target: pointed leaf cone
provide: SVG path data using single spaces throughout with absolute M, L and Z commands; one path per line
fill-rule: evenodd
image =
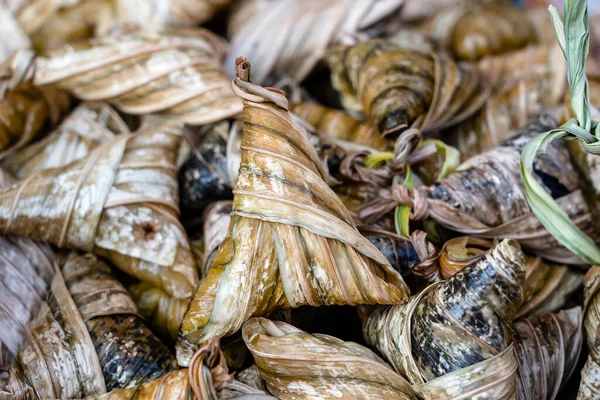
M 542 315 L 557 311 L 563 308 L 572 294 L 581 289 L 583 282 L 583 272 L 578 269 L 548 262 L 539 257 L 533 257 L 525 255 L 525 261 L 526 275 L 523 289 L 524 300 L 516 318 L 527 316 Z M 439 262 L 442 278 L 448 279 L 459 271 L 476 262 L 483 257 L 493 245 L 491 241 L 469 237 L 457 237 L 446 242 L 440 252 Z
M 80 105 L 66 118 L 54 132 L 42 139 L 12 154 L 3 160 L 3 165 L 18 179 L 23 179 L 40 170 L 62 166 L 87 156 L 91 151 L 103 143 L 113 138 L 116 134 L 129 132 L 128 127 L 115 110 L 106 104 L 97 102 L 91 102 Z
M 0 192 L 0 229 L 4 232 L 46 241 L 58 246 L 79 249 L 109 258 L 120 269 L 163 290 L 173 297 L 184 299 L 192 297 L 198 281 L 198 276 L 186 235 L 178 219 L 177 188 L 175 160 L 181 139 L 182 124 L 170 123 L 156 128 L 127 135 L 121 134 L 98 148 L 85 158 L 63 167 L 40 171 Z
M 581 373 L 581 381 L 578 396 L 578 400 L 589 399 L 596 399 L 600 390 L 600 290 L 600 266 L 593 266 L 588 272 L 585 277 L 584 286 L 585 301 L 584 314 L 584 332 L 589 350 L 588 358 L 584 367 Z
M 504 240 L 493 248 L 491 252 L 476 263 L 462 270 L 448 280 L 431 285 L 419 294 L 412 297 L 409 303 L 376 310 L 368 319 L 364 331 L 367 342 L 377 348 L 395 368 L 414 384 L 426 384 L 433 392 L 443 389 L 446 384 L 464 386 L 465 393 L 475 393 L 479 384 L 491 383 L 485 371 L 497 369 L 496 361 L 517 366 L 503 354 L 510 350 L 512 321 L 519 309 L 523 299 L 523 284 L 525 275 L 524 256 L 517 242 L 510 240 Z M 500 380 L 493 385 L 496 390 L 514 391 L 514 380 L 506 376 L 506 381 Z M 468 383 L 462 381 L 468 370 L 479 377 Z M 515 372 L 508 369 L 502 373 Z
M 549 314 L 520 321 L 514 324 L 513 348 L 518 362 L 517 381 L 518 394 L 516 399 L 545 399 L 552 400 L 557 398 L 558 391 L 567 382 L 577 365 L 582 345 L 582 311 L 580 306 L 554 314 Z
M 28 341 L 17 357 L 17 362 L 11 366 L 7 380 L 0 379 L 0 398 L 48 398 L 55 399 L 78 398 L 105 393 L 106 389 L 101 367 L 93 344 L 80 313 L 69 293 L 61 274 L 57 268 L 50 291 L 37 317 L 29 326 Z M 1 396 L 7 393 L 7 397 Z
M 68 111 L 70 99 L 67 93 L 53 88 L 38 88 L 28 84 L 22 84 L 0 95 L 0 159 L 23 147 L 37 138 L 43 129 L 58 122 L 59 118 Z
M 162 376 L 178 367 L 172 352 L 145 326 L 130 295 L 114 276 L 109 266 L 92 254 L 80 255 L 72 251 L 65 259 L 63 265 L 63 275 L 70 293 L 85 323 L 99 359 L 107 389 L 132 387 Z
M 397 399 L 414 399 L 418 397 L 407 381 L 369 349 L 353 342 L 346 342 L 332 336 L 320 334 L 310 334 L 286 323 L 268 320 L 264 318 L 252 318 L 244 325 L 243 332 L 244 341 L 252 353 L 270 392 L 282 399 L 294 399 L 298 398 L 313 399 L 331 398 L 376 399 L 392 398 Z
M 137 115 L 155 113 L 191 124 L 200 125 L 220 120 L 238 114 L 242 107 L 240 100 L 232 93 L 228 79 L 220 63 L 224 50 L 224 42 L 208 30 L 200 29 L 189 30 L 181 29 L 157 33 L 145 32 L 93 39 L 73 46 L 68 44 L 52 50 L 44 56 L 26 58 L 24 54 L 18 54 L 5 66 L 12 71 L 12 80 L 28 80 L 37 86 L 51 86 L 64 89 L 82 100 L 96 101 L 105 100 L 123 112 Z
M 234 192 L 233 210 L 227 238 L 222 243 L 207 275 L 202 282 L 182 324 L 182 333 L 192 342 L 204 342 L 211 338 L 233 334 L 249 317 L 265 315 L 277 308 L 284 307 L 402 303 L 408 296 L 408 290 L 400 275 L 392 269 L 387 260 L 370 242 L 359 233 L 351 217 L 339 199 L 324 181 L 325 175 L 316 153 L 307 138 L 293 121 L 287 110 L 287 100 L 280 91 L 261 87 L 248 82 L 249 66 L 245 60 L 239 60 L 238 75 L 233 82 L 234 89 L 244 100 L 244 129 L 242 143 L 242 161 Z
M 395 137 L 411 126 L 425 131 L 439 129 L 453 125 L 467 118 L 478 110 L 489 95 L 489 90 L 475 70 L 457 64 L 446 55 L 405 49 L 388 41 L 380 40 L 373 40 L 349 46 L 337 46 L 330 51 L 327 60 L 332 73 L 332 81 L 335 88 L 340 92 L 344 106 L 351 111 L 364 114 L 381 135 Z

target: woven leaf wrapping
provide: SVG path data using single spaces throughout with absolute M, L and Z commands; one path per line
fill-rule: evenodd
M 121 111 L 136 115 L 154 113 L 191 124 L 205 124 L 235 115 L 241 111 L 241 103 L 231 90 L 229 81 L 220 65 L 224 44 L 217 36 L 204 29 L 189 30 L 179 29 L 158 33 L 144 32 L 94 39 L 75 45 L 65 45 L 50 51 L 45 55 L 36 57 L 20 52 L 6 63 L 5 68 L 12 70 L 11 87 L 20 79 L 32 81 L 34 85 L 43 87 L 49 85 L 64 89 L 83 100 L 94 101 L 106 100 Z
M 221 245 L 209 272 L 202 282 L 182 324 L 182 332 L 191 342 L 200 342 L 234 333 L 249 317 L 265 315 L 276 308 L 344 304 L 391 304 L 405 301 L 409 292 L 399 274 L 393 270 L 384 256 L 366 239 L 360 235 L 345 207 L 324 181 L 325 176 L 316 153 L 306 137 L 287 112 L 287 101 L 280 91 L 261 87 L 243 80 L 239 76 L 234 79 L 234 89 L 244 100 L 244 130 L 242 142 L 242 160 L 235 188 L 232 215 L 227 237 Z M 242 68 L 250 67 L 241 61 Z
M 172 296 L 182 299 L 190 298 L 197 285 L 198 277 L 185 232 L 177 219 L 178 211 L 175 161 L 181 138 L 182 126 L 173 122 L 156 128 L 127 135 L 119 135 L 98 148 L 85 158 L 63 167 L 41 171 L 0 192 L 0 227 L 4 232 L 46 241 L 60 246 L 89 251 L 108 258 L 118 267 L 136 277 L 162 289 Z
M 2 253 L 0 258 L 0 296 L 3 300 L 0 306 L 0 348 L 0 367 L 8 365 L 21 348 L 24 341 L 27 337 L 27 325 L 37 314 L 48 290 L 54 273 L 53 261 L 54 255 L 50 247 L 27 239 L 7 237 L 0 237 L 0 246 Z
M 527 316 L 542 315 L 562 309 L 567 303 L 569 296 L 582 288 L 584 272 L 562 265 L 547 262 L 539 257 L 533 257 L 525 255 L 526 276 L 523 289 L 524 295 L 524 300 L 516 318 Z M 440 252 L 439 263 L 441 275 L 446 279 L 485 256 L 492 246 L 492 242 L 486 240 L 467 237 L 457 237 L 446 242 Z
M 477 60 L 486 56 L 514 50 L 536 42 L 553 41 L 554 37 L 551 25 L 547 23 L 548 17 L 547 12 L 542 9 L 529 9 L 525 10 L 495 5 L 480 7 L 459 7 L 448 9 L 438 14 L 432 21 L 428 22 L 426 30 L 434 37 L 458 59 L 465 60 Z
M 504 240 L 480 261 L 461 271 L 447 281 L 430 286 L 418 295 L 414 296 L 409 303 L 375 311 L 370 317 L 365 328 L 366 341 L 378 348 L 397 370 L 409 378 L 412 383 L 423 384 L 450 373 L 467 374 L 466 368 L 485 362 L 510 348 L 510 327 L 523 299 L 522 287 L 525 275 L 524 255 L 515 241 Z
M 583 340 L 582 329 L 582 311 L 580 306 L 553 314 L 548 314 L 519 321 L 513 325 L 514 333 L 513 337 L 514 351 L 518 362 L 517 383 L 517 399 L 556 399 L 560 389 L 567 381 L 577 366 Z
M 332 82 L 341 95 L 344 106 L 348 110 L 364 114 L 371 124 L 377 127 L 380 134 L 395 136 L 411 126 L 425 131 L 439 129 L 453 125 L 465 119 L 478 110 L 489 95 L 489 91 L 475 70 L 458 64 L 445 55 L 404 49 L 392 43 L 381 40 L 372 40 L 350 46 L 337 46 L 330 51 L 327 57 L 327 61 L 332 72 Z
M 135 386 L 159 377 L 176 367 L 175 359 L 168 349 L 153 335 L 138 316 L 134 302 L 121 284 L 116 280 L 108 266 L 91 254 L 81 255 L 70 253 L 62 258 L 64 278 L 59 272 L 52 283 L 52 290 L 45 301 L 37 318 L 29 326 L 28 342 L 18 356 L 18 363 L 11 367 L 8 380 L 0 383 L 0 399 L 5 394 L 17 397 L 32 389 L 36 391 L 36 398 L 77 398 L 102 393 L 108 389 Z
M 19 354 L 17 363 L 13 364 L 8 374 L 0 384 L 1 390 L 0 397 L 8 399 L 21 398 L 31 399 L 78 398 L 104 393 L 106 389 L 101 367 L 92 342 L 81 315 L 69 293 L 59 270 L 52 281 L 51 290 L 37 317 L 29 326 L 30 333 L 26 344 Z
M 276 322 L 261 318 L 253 318 L 244 325 L 242 337 L 253 354 L 261 374 L 265 379 L 270 392 L 282 399 L 295 399 L 301 397 L 307 399 L 338 398 L 367 399 L 417 399 L 416 395 L 407 381 L 369 349 L 355 343 L 343 341 L 331 336 L 320 334 L 310 334 L 283 322 Z
M 79 255 L 71 252 L 63 262 L 63 274 L 66 284 L 87 328 L 99 359 L 107 389 L 130 387 L 155 379 L 176 368 L 176 360 L 170 351 L 144 324 L 130 295 L 114 276 L 109 266 L 91 254 Z
M 129 132 L 128 127 L 114 110 L 105 104 L 101 103 L 85 103 L 74 110 L 61 124 L 55 131 L 41 140 L 30 145 L 6 158 L 3 162 L 6 169 L 19 179 L 24 179 L 32 174 L 41 170 L 62 166 L 87 156 L 96 147 L 113 138 L 116 134 Z
M 519 241 L 523 247 L 551 261 L 569 264 L 581 264 L 582 260 L 556 242 L 531 211 L 526 201 L 519 168 L 520 154 L 527 142 L 535 135 L 553 128 L 557 123 L 547 115 L 540 115 L 510 140 L 461 164 L 456 171 L 432 186 L 404 191 L 400 188 L 394 188 L 394 195 L 400 204 L 411 204 L 414 210 L 418 210 L 412 217 L 417 219 L 428 217 L 445 227 L 472 236 L 487 238 L 501 238 L 509 236 Z M 535 160 L 534 175 L 552 197 L 556 198 L 561 207 L 575 222 L 578 226 L 593 237 L 599 238 L 590 210 L 595 206 L 588 204 L 582 193 L 582 182 L 566 146 L 557 143 L 547 147 L 548 154 Z M 377 202 L 391 203 L 384 210 L 393 209 L 394 201 L 383 199 Z M 362 216 L 368 215 L 371 210 L 363 209 Z

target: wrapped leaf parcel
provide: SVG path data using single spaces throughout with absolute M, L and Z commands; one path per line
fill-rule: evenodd
M 228 235 L 220 246 L 209 272 L 201 283 L 182 324 L 182 334 L 191 342 L 205 342 L 211 338 L 225 336 L 237 331 L 249 317 L 265 315 L 276 308 L 342 304 L 391 304 L 404 301 L 408 296 L 408 290 L 400 275 L 391 267 L 388 261 L 357 229 L 347 210 L 324 181 L 325 174 L 314 150 L 303 132 L 293 121 L 287 111 L 289 103 L 280 91 L 259 86 L 249 82 L 250 65 L 241 58 L 237 63 L 237 74 L 233 83 L 234 91 L 244 99 L 244 130 L 242 142 L 242 161 L 234 192 L 232 215 Z

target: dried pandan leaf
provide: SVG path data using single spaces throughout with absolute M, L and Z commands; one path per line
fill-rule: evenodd
M 564 110 L 567 98 L 566 63 L 559 46 L 555 43 L 553 46 L 547 45 L 530 46 L 521 50 L 493 57 L 488 57 L 479 62 L 478 68 L 494 88 L 494 93 L 486 102 L 481 110 L 471 118 L 444 134 L 449 136 L 448 140 L 460 150 L 463 157 L 468 158 L 487 150 L 509 138 L 526 125 L 527 121 L 543 110 L 555 107 L 560 112 Z
M 516 367 L 513 362 L 508 362 L 504 353 L 511 352 L 511 324 L 523 300 L 522 286 L 525 278 L 524 256 L 517 242 L 510 240 L 504 240 L 493 248 L 484 258 L 459 272 L 448 280 L 433 284 L 404 304 L 376 310 L 369 318 L 365 326 L 365 337 L 368 343 L 374 346 L 413 384 L 422 385 L 426 393 L 434 393 L 453 383 L 457 388 L 447 387 L 448 395 L 458 388 L 464 399 L 480 390 L 485 391 L 490 397 L 479 398 L 505 398 L 497 394 L 513 393 L 515 382 L 511 377 Z M 492 375 L 486 375 L 497 368 L 497 363 L 506 366 Z M 452 374 L 455 380 L 451 383 L 448 374 Z M 473 379 L 466 379 L 471 374 Z M 442 381 L 435 381 L 441 377 Z
M 439 129 L 451 126 L 467 118 L 479 109 L 489 95 L 489 90 L 475 70 L 469 67 L 459 65 L 444 54 L 422 52 L 406 49 L 384 40 L 373 40 L 349 46 L 338 46 L 331 49 L 326 59 L 332 72 L 332 83 L 340 93 L 345 108 L 356 113 L 363 113 L 382 135 L 396 136 L 408 128 L 413 127 L 426 131 Z
M 506 52 L 523 47 L 529 44 L 546 41 L 553 42 L 554 38 L 553 30 L 547 19 L 547 11 L 543 9 L 520 9 L 495 5 L 488 5 L 479 7 L 459 7 L 448 9 L 438 14 L 433 20 L 428 22 L 424 29 L 440 42 L 441 47 L 448 49 L 455 58 L 463 60 L 478 60 L 487 56 Z M 546 24 L 541 23 L 544 16 Z
M 582 345 L 582 311 L 580 306 L 554 314 L 547 314 L 522 320 L 514 324 L 513 347 L 518 364 L 517 377 L 517 399 L 556 399 L 560 388 L 567 382 L 577 365 Z
M 390 266 L 386 258 L 358 231 L 345 207 L 324 181 L 326 175 L 312 146 L 288 112 L 288 103 L 280 90 L 264 88 L 249 82 L 249 65 L 244 58 L 237 62 L 238 73 L 233 83 L 234 90 L 244 99 L 244 128 L 242 142 L 242 160 L 234 192 L 233 208 L 227 237 L 219 248 L 209 272 L 202 282 L 182 324 L 182 333 L 190 342 L 202 343 L 212 338 L 233 334 L 249 317 L 265 315 L 278 308 L 327 305 L 390 304 L 404 301 L 408 295 L 408 290 L 400 275 Z
M 191 155 L 184 163 L 179 171 L 180 201 L 183 211 L 191 213 L 202 209 L 210 202 L 225 199 L 231 199 L 235 178 L 228 171 L 239 168 L 239 162 L 235 165 L 229 165 L 237 160 L 232 155 L 235 140 L 230 133 L 230 125 L 226 120 L 218 123 L 201 128 L 199 134 L 193 138 Z
M 523 289 L 524 295 L 524 301 L 516 317 L 519 318 L 524 316 L 541 315 L 556 311 L 564 307 L 570 296 L 581 288 L 583 281 L 583 272 L 566 266 L 547 262 L 539 257 L 532 257 L 525 255 L 526 276 Z M 476 262 L 487 254 L 489 250 L 493 245 L 491 241 L 470 237 L 457 237 L 446 242 L 440 252 L 439 261 L 440 273 L 444 279 L 448 279 L 459 271 Z
M 122 388 L 135 386 L 162 376 L 178 367 L 175 358 L 168 348 L 145 326 L 143 320 L 138 316 L 137 307 L 129 294 L 112 273 L 109 266 L 91 254 L 79 255 L 71 252 L 64 261 L 62 270 L 67 287 L 85 323 L 99 359 L 107 389 Z
M 584 310 L 584 331 L 589 350 L 589 355 L 587 360 L 581 373 L 581 382 L 577 399 L 596 399 L 600 390 L 600 311 L 600 296 L 598 290 L 600 287 L 600 266 L 593 266 L 588 272 L 585 277 L 584 282 L 585 305 Z
M 270 392 L 282 399 L 293 399 L 300 398 L 313 399 L 332 398 L 377 399 L 389 398 L 398 399 L 415 399 L 419 398 L 408 382 L 373 352 L 367 348 L 352 342 L 346 342 L 331 336 L 320 334 L 310 334 L 286 323 L 259 318 L 252 318 L 244 325 L 243 332 L 244 341 L 252 353 Z
M 189 369 L 182 369 L 168 373 L 163 377 L 150 381 L 138 386 L 126 389 L 120 389 L 89 399 L 108 400 L 130 400 L 137 399 L 142 400 L 146 399 L 151 400 L 158 399 L 181 400 L 198 399 L 217 400 L 236 399 L 275 400 L 276 398 L 267 394 L 262 387 L 262 383 L 255 378 L 256 374 L 255 369 L 251 367 L 239 373 L 238 380 L 228 373 L 228 369 L 223 354 L 214 342 L 199 350 L 193 360 Z
M 13 364 L 7 376 L 0 380 L 0 398 L 12 399 L 17 398 L 36 399 L 81 398 L 106 392 L 106 387 L 100 364 L 93 344 L 80 313 L 70 295 L 59 270 L 51 283 L 51 290 L 38 315 L 28 328 L 28 340 L 18 355 L 17 363 Z
M 27 325 L 37 315 L 48 290 L 54 274 L 54 253 L 48 245 L 21 238 L 15 238 L 10 237 L 0 237 L 0 299 L 0 347 L 4 348 L 0 352 L 0 367 L 8 365 L 8 360 L 13 360 L 22 346 L 28 335 Z
M 394 200 L 382 199 L 376 204 L 367 205 L 361 212 L 361 217 L 367 221 L 378 218 L 382 213 L 392 209 L 398 203 L 411 205 L 413 209 L 412 219 L 431 218 L 442 226 L 473 237 L 489 238 L 501 238 L 509 236 L 519 241 L 524 248 L 551 261 L 569 264 L 582 264 L 581 260 L 568 250 L 557 243 L 531 211 L 527 203 L 522 184 L 519 163 L 522 149 L 531 138 L 538 134 L 556 128 L 556 121 L 548 115 L 542 114 L 529 123 L 524 129 L 512 138 L 488 151 L 471 158 L 460 165 L 457 170 L 434 185 L 421 187 L 417 189 L 408 189 L 398 185 L 391 190 Z M 566 146 L 560 143 L 553 143 L 545 156 L 537 157 L 532 173 L 577 225 L 592 237 L 599 238 L 590 210 L 596 207 L 581 191 L 587 186 L 580 177 Z M 389 207 L 383 207 L 380 203 L 387 203 Z
M 118 114 L 110 107 L 103 103 L 84 103 L 75 109 L 60 125 L 55 131 L 41 140 L 30 145 L 19 151 L 12 154 L 3 160 L 4 167 L 19 179 L 24 179 L 36 172 L 45 169 L 63 166 L 87 156 L 93 149 L 114 138 L 115 134 L 128 133 L 129 129 Z
M 174 29 L 159 33 L 145 32 L 102 37 L 73 45 L 68 44 L 48 51 L 45 55 L 35 57 L 30 54 L 20 53 L 5 63 L 4 68 L 9 70 L 9 88 L 21 81 L 30 82 L 37 86 L 51 86 L 66 90 L 82 100 L 94 101 L 107 100 L 111 105 L 124 112 L 137 115 L 154 113 L 196 125 L 206 124 L 232 116 L 241 111 L 241 103 L 231 90 L 229 80 L 222 69 L 220 62 L 224 49 L 224 42 L 209 31 L 202 29 Z
M 68 109 L 70 101 L 69 97 L 65 92 L 50 88 L 37 88 L 28 84 L 24 84 L 0 94 L 0 159 L 23 147 L 38 137 L 42 129 L 58 122 L 60 118 Z
M 365 122 L 355 118 L 344 111 L 330 108 L 314 103 L 300 103 L 293 106 L 291 111 L 298 115 L 318 130 L 326 134 L 332 138 L 353 143 L 354 144 L 366 146 L 381 151 L 393 148 L 393 143 L 385 140 L 378 134 L 372 126 Z
M 166 293 L 158 288 L 146 282 L 139 282 L 127 287 L 136 303 L 140 314 L 145 319 L 147 324 L 163 339 L 172 341 L 176 338 L 183 319 L 189 304 L 189 300 L 180 299 L 170 296 Z
M 153 129 L 139 131 L 133 134 L 121 134 L 96 149 L 85 158 L 62 167 L 40 171 L 0 192 L 0 228 L 4 232 L 46 241 L 61 247 L 78 249 L 106 257 L 122 270 L 163 290 L 171 296 L 181 299 L 191 298 L 198 282 L 198 277 L 185 232 L 178 219 L 178 202 L 175 160 L 181 139 L 182 124 L 172 122 Z
M 297 82 L 302 81 L 311 71 L 324 54 L 329 45 L 363 30 L 388 16 L 395 14 L 404 2 L 400 0 L 395 0 L 383 2 L 374 0 L 334 0 L 326 2 L 318 0 L 287 0 L 274 2 L 266 0 L 251 0 L 243 2 L 235 9 L 230 19 L 228 33 L 231 40 L 231 45 L 225 65 L 230 66 L 230 76 L 234 73 L 233 67 L 235 59 L 239 54 L 248 55 L 255 66 L 253 78 L 258 84 L 271 83 L 282 77 L 290 77 Z

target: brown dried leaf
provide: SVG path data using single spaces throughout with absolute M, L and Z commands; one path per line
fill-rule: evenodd
M 170 295 L 182 299 L 190 298 L 197 285 L 198 277 L 185 232 L 178 220 L 177 187 L 175 161 L 181 138 L 182 124 L 172 123 L 154 129 L 119 135 L 95 150 L 87 157 L 63 167 L 41 171 L 0 192 L 0 228 L 5 232 L 47 241 L 59 246 L 85 250 L 110 259 L 115 265 L 131 275 L 159 287 Z
M 10 87 L 20 80 L 30 81 L 37 86 L 52 86 L 64 89 L 83 100 L 94 101 L 106 100 L 121 111 L 137 115 L 154 113 L 191 124 L 201 125 L 233 116 L 241 111 L 241 101 L 231 90 L 229 81 L 220 64 L 224 49 L 224 41 L 206 29 L 174 29 L 160 33 L 144 32 L 93 39 L 76 45 L 65 45 L 49 51 L 46 55 L 28 59 L 22 53 L 7 61 L 5 68 L 12 71 Z
M 363 399 L 381 399 L 385 398 L 404 399 L 414 399 L 418 398 L 409 383 L 373 352 L 365 347 L 352 342 L 346 342 L 331 336 L 320 334 L 310 334 L 283 322 L 272 321 L 262 318 L 253 318 L 244 324 L 243 338 L 252 353 L 270 392 L 282 399 L 295 399 L 300 397 L 306 399 L 342 398 Z
M 496 375 L 488 376 L 488 369 L 498 369 L 493 360 L 498 359 L 500 364 L 513 363 L 500 354 L 510 349 L 512 321 L 519 309 L 523 299 L 522 287 L 525 273 L 524 256 L 517 242 L 505 239 L 482 259 L 461 271 L 446 281 L 431 285 L 418 295 L 411 298 L 409 303 L 376 310 L 369 318 L 365 327 L 365 339 L 378 349 L 394 367 L 414 384 L 425 385 L 432 391 L 448 390 L 450 394 L 455 390 L 477 393 L 476 385 L 490 384 L 479 388 L 487 393 L 510 393 L 514 388 L 514 379 L 509 379 L 515 370 L 501 369 L 495 373 L 503 373 L 502 378 Z M 456 377 L 474 374 L 478 377 L 471 380 Z M 448 374 L 456 378 L 451 379 Z

